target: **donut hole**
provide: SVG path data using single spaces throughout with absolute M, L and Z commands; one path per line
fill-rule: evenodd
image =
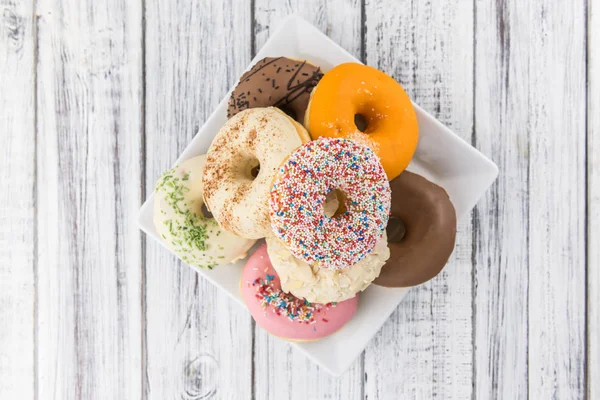
M 342 191 L 338 189 L 334 189 L 327 194 L 324 204 L 324 212 L 326 217 L 331 218 L 335 218 L 341 215 L 346 211 L 345 202 L 346 196 Z
M 242 172 L 245 178 L 251 181 L 254 181 L 258 176 L 260 172 L 260 164 L 259 160 L 253 157 L 249 157 L 251 158 L 245 164 L 243 172 Z
M 354 115 L 354 122 L 356 126 L 356 127 L 360 132 L 364 132 L 367 130 L 369 123 L 369 118 L 366 117 L 362 114 L 358 113 Z
M 282 111 L 291 118 L 297 121 L 297 113 L 293 109 L 288 107 L 284 105 L 285 106 L 277 106 L 278 109 Z
M 399 218 L 394 216 L 390 216 L 386 229 L 386 233 L 388 238 L 388 243 L 397 243 L 401 242 L 404 238 L 406 234 L 406 227 L 403 221 Z
M 202 204 L 201 209 L 201 214 L 202 214 L 204 218 L 211 219 L 213 219 L 214 218 L 212 213 L 210 212 L 205 204 Z

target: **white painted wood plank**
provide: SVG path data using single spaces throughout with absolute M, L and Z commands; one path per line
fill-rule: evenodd
M 82 2 L 78 0 L 38 0 L 36 11 L 39 29 L 37 158 L 38 184 L 38 306 L 38 395 L 42 398 L 69 399 L 105 399 L 140 398 L 142 393 L 141 348 L 141 283 L 140 234 L 137 228 L 136 217 L 141 197 L 140 175 L 141 117 L 141 3 L 118 0 Z
M 581 398 L 583 394 L 584 370 L 585 291 L 584 230 L 585 217 L 584 178 L 585 103 L 584 2 L 535 1 L 527 3 L 512 1 L 492 3 L 480 0 L 477 4 L 476 93 L 476 144 L 499 164 L 501 174 L 491 193 L 479 208 L 477 272 L 476 355 L 476 396 L 483 398 Z M 481 235 L 485 227 L 493 227 L 491 236 Z
M 530 133 L 527 128 L 530 111 L 527 82 L 532 78 L 527 58 L 532 49 L 530 45 L 529 19 L 520 17 L 522 2 L 513 0 L 504 2 L 477 1 L 476 6 L 476 41 L 475 140 L 476 147 L 495 161 L 500 169 L 499 178 L 479 204 L 474 215 L 476 289 L 475 314 L 475 396 L 480 399 L 495 398 L 526 399 L 528 392 L 528 269 L 529 201 L 529 171 Z M 535 278 L 531 284 L 539 284 Z
M 530 134 L 529 195 L 530 202 L 529 213 L 529 399 L 579 399 L 584 397 L 585 373 L 585 171 L 586 60 L 585 49 L 585 1 L 539 0 L 528 2 L 525 8 L 521 2 L 515 4 L 512 22 L 516 25 L 515 40 L 528 46 L 523 60 L 528 64 L 530 82 L 524 83 L 520 75 L 518 85 L 525 83 L 527 102 L 518 105 L 529 109 L 529 115 L 522 125 Z M 526 34 L 528 41 L 524 42 L 518 33 Z
M 270 335 L 260 328 L 256 326 L 255 369 L 255 391 L 257 399 L 321 399 L 325 398 L 336 399 L 363 399 L 362 361 L 358 360 L 345 374 L 338 378 L 332 377 L 285 342 Z M 360 58 L 361 46 L 361 8 L 359 0 L 347 0 L 325 1 L 321 0 L 301 1 L 297 0 L 285 2 L 273 0 L 255 0 L 255 47 L 257 51 L 264 44 L 270 33 L 284 17 L 292 13 L 296 13 L 315 25 L 352 54 Z
M 163 171 L 171 167 L 178 156 L 250 62 L 250 3 L 231 0 L 216 2 L 206 0 L 176 1 L 148 0 L 146 6 L 146 193 L 151 193 L 157 179 Z M 160 244 L 147 240 L 145 288 L 147 368 L 145 372 L 147 397 L 151 399 L 191 398 L 247 399 L 252 396 L 252 351 L 253 341 L 250 314 L 230 300 L 223 292 L 199 277 L 192 269 L 178 261 Z
M 588 179 L 588 236 L 587 240 L 588 252 L 587 279 L 587 305 L 588 309 L 587 322 L 587 358 L 587 382 L 588 388 L 587 399 L 596 399 L 600 398 L 600 338 L 600 246 L 597 246 L 600 242 L 600 0 L 590 0 L 588 4 L 588 40 L 587 47 L 588 53 L 587 118 L 588 130 L 587 151 L 588 163 L 587 167 Z
M 33 398 L 35 389 L 34 354 L 35 298 L 34 245 L 35 235 L 34 210 L 35 152 L 34 95 L 35 90 L 33 12 L 33 1 L 5 1 L 0 1 L 0 136 L 2 140 L 0 151 L 0 270 L 0 399 Z
M 471 223 L 468 219 L 460 224 L 454 253 L 446 269 L 433 280 L 412 290 L 391 317 L 367 349 L 365 355 L 365 394 L 370 398 L 470 398 L 472 389 L 472 269 Z M 420 1 L 382 2 L 367 0 L 366 5 L 366 62 L 392 75 L 400 82 L 415 101 L 466 140 L 470 142 L 473 118 L 473 2 L 458 0 L 437 3 Z
M 361 19 L 361 0 L 334 0 L 330 1 L 318 0 L 310 0 L 306 1 L 294 0 L 283 2 L 275 0 L 255 0 L 255 18 L 254 22 L 255 50 L 258 51 L 264 44 L 272 31 L 283 18 L 291 14 L 296 14 L 310 22 L 356 58 L 361 59 L 362 44 L 361 31 L 362 24 Z

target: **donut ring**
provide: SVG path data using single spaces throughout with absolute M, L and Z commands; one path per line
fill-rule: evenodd
M 252 239 L 262 238 L 271 232 L 269 217 L 268 199 L 270 187 L 282 161 L 295 149 L 310 138 L 302 126 L 276 108 L 251 108 L 239 113 L 227 121 L 218 133 L 209 148 L 203 178 L 205 202 L 207 206 L 223 229 L 244 237 Z M 258 166 L 260 169 L 254 178 L 253 173 Z
M 248 108 L 275 106 L 281 109 L 297 121 L 303 123 L 305 114 L 310 98 L 310 94 L 323 75 L 319 67 L 313 65 L 308 62 L 282 57 L 272 58 L 268 57 L 259 61 L 248 71 L 242 75 L 238 84 L 232 92 L 228 105 L 228 118 Z
M 157 182 L 154 199 L 154 225 L 159 235 L 164 241 L 168 248 L 186 263 L 203 268 L 211 268 L 217 265 L 228 264 L 245 257 L 248 251 L 255 241 L 246 239 L 222 230 L 214 219 L 204 217 L 202 213 L 203 195 L 202 175 L 205 164 L 206 156 L 202 155 L 185 161 L 178 166 L 165 172 Z
M 250 257 L 243 270 L 240 285 L 242 296 L 250 312 L 256 323 L 268 332 L 283 339 L 291 341 L 315 341 L 330 335 L 342 328 L 356 313 L 358 305 L 358 296 L 339 303 L 319 304 L 311 303 L 281 291 L 280 279 L 272 266 L 267 253 L 267 247 L 264 243 Z
M 304 122 L 313 139 L 320 137 L 345 137 L 363 142 L 373 149 L 378 156 L 390 180 L 399 175 L 410 163 L 418 143 L 418 125 L 415 111 L 410 99 L 400 84 L 387 74 L 374 68 L 356 63 L 345 63 L 335 67 L 325 74 L 313 91 Z M 355 122 L 358 114 L 366 121 L 366 128 L 362 133 Z
M 454 249 L 456 234 L 456 215 L 454 207 L 444 189 L 413 173 L 406 171 L 390 183 L 392 190 L 391 218 L 388 227 L 389 246 L 391 254 L 389 259 L 382 269 L 381 273 L 374 283 L 381 286 L 394 287 L 406 287 L 421 284 L 433 278 L 443 269 Z M 401 240 L 397 240 L 396 236 L 392 231 L 394 227 L 394 217 L 399 219 L 404 223 L 405 233 Z
M 309 264 L 319 263 L 321 267 L 333 269 L 347 268 L 364 258 L 381 238 L 387 224 L 390 206 L 390 188 L 383 167 L 370 148 L 345 139 L 322 138 L 305 144 L 292 153 L 280 169 L 272 186 L 269 203 L 272 229 L 276 236 L 284 242 L 293 255 Z M 338 216 L 328 217 L 325 213 L 324 206 L 326 195 L 337 188 L 345 195 L 345 211 Z
M 324 303 L 344 301 L 355 296 L 360 292 L 366 289 L 379 274 L 390 254 L 385 233 L 371 253 L 357 263 L 345 269 L 339 270 L 332 270 L 319 267 L 315 265 L 311 266 L 295 257 L 291 253 L 280 240 L 272 236 L 266 238 L 267 250 L 271 261 L 280 278 L 283 291 L 290 293 L 297 297 L 304 299 L 312 303 Z

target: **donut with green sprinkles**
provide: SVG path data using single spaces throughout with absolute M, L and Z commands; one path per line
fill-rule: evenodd
M 227 264 L 244 257 L 255 241 L 237 236 L 222 229 L 216 220 L 204 216 L 202 211 L 203 201 L 203 193 L 202 176 L 206 160 L 206 155 L 201 155 L 185 161 L 179 165 L 163 173 L 157 182 L 154 199 L 154 211 L 153 220 L 156 231 L 168 248 L 186 263 L 202 268 L 210 269 L 218 265 Z
M 343 269 L 355 264 L 371 252 L 384 233 L 390 213 L 391 191 L 387 177 L 379 159 L 369 147 L 347 139 L 322 138 L 303 145 L 291 154 L 281 167 L 270 192 L 270 213 L 272 229 L 277 237 L 282 240 L 296 257 L 308 263 L 331 269 Z M 324 204 L 327 194 L 337 189 L 344 194 L 343 212 L 330 217 L 325 214 Z

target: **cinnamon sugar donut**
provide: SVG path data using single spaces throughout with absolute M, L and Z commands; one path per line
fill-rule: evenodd
M 206 164 L 202 181 L 204 185 L 204 197 L 206 205 L 222 228 L 237 235 L 251 239 L 262 238 L 271 232 L 270 226 L 268 202 L 269 191 L 280 164 L 295 149 L 311 139 L 304 128 L 277 108 L 270 107 L 248 109 L 237 114 L 226 122 L 214 139 L 207 153 Z

